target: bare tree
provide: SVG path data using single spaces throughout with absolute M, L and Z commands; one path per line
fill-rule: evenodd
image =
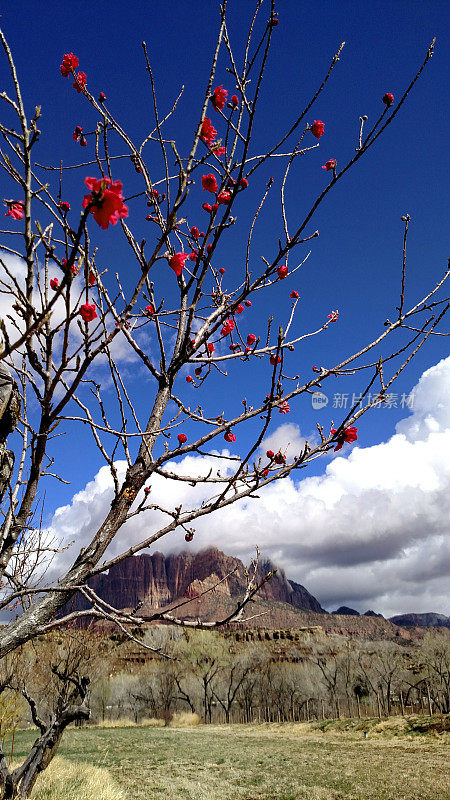
M 217 40 L 190 145 L 185 153 L 166 135 L 167 123 L 179 110 L 181 92 L 164 114 L 158 107 L 155 81 L 144 42 L 143 61 L 153 102 L 154 122 L 139 143 L 127 133 L 125 122 L 113 113 L 103 92 L 96 99 L 74 53 L 63 55 L 61 77 L 71 81 L 96 118 L 91 133 L 76 127 L 73 138 L 86 147 L 87 159 L 77 164 L 44 165 L 33 162 L 33 149 L 40 137 L 40 105 L 30 117 L 25 109 L 13 57 L 3 32 L 0 36 L 12 85 L 0 95 L 6 113 L 0 127 L 0 162 L 14 198 L 5 200 L 11 229 L 3 230 L 0 287 L 10 306 L 1 326 L 3 341 L 0 357 L 14 378 L 14 407 L 6 433 L 15 425 L 20 442 L 15 461 L 2 454 L 2 472 L 5 484 L 0 542 L 0 565 L 4 582 L 0 609 L 14 609 L 13 620 L 0 631 L 0 657 L 62 623 L 55 617 L 76 591 L 82 594 L 90 607 L 63 615 L 64 624 L 86 616 L 110 620 L 125 631 L 148 620 L 166 618 L 179 625 L 189 624 L 172 613 L 126 614 L 105 603 L 88 584 L 88 580 L 181 528 L 187 541 L 193 539 L 195 522 L 240 500 L 257 497 L 267 485 L 306 468 L 314 459 L 357 438 L 356 420 L 384 399 L 392 384 L 429 338 L 433 338 L 450 305 L 442 290 L 447 273 L 408 308 L 405 303 L 406 243 L 410 218 L 405 216 L 398 300 L 378 335 L 337 363 L 315 366 L 310 380 L 291 374 L 289 357 L 298 344 L 325 332 L 338 319 L 335 311 L 308 331 L 297 322 L 298 292 L 291 292 L 290 305 L 258 332 L 245 334 L 242 320 L 252 298 L 298 270 L 310 257 L 307 249 L 318 235 L 313 223 L 315 213 L 350 169 L 356 167 L 395 119 L 431 57 L 433 42 L 409 85 L 396 102 L 389 92 L 383 97 L 379 116 L 371 127 L 362 115 L 352 156 L 341 166 L 333 159 L 324 165 L 330 179 L 302 219 L 287 209 L 285 191 L 293 163 L 318 146 L 325 124 L 312 118 L 312 106 L 330 80 L 344 45 L 339 47 L 322 82 L 302 111 L 281 126 L 262 154 L 252 148 L 252 138 L 269 53 L 277 23 L 273 0 L 263 20 L 262 0 L 257 0 L 242 47 L 232 47 L 224 1 L 220 8 Z M 55 581 L 46 582 L 42 566 L 61 546 L 45 537 L 41 527 L 40 489 L 47 479 L 66 481 L 53 455 L 53 439 L 76 424 L 85 427 L 110 472 L 113 489 L 112 505 L 90 539 Z M 306 442 L 301 452 L 289 456 L 285 450 L 260 456 L 258 452 L 275 414 L 288 414 L 290 402 L 319 390 L 332 377 L 360 376 L 361 397 L 374 396 L 364 407 L 357 404 L 327 432 L 319 424 L 317 441 Z M 218 249 L 237 221 L 243 193 L 251 194 L 255 172 L 262 172 L 274 158 L 280 166 L 281 238 L 258 260 L 253 251 L 253 233 L 264 217 L 266 201 L 277 185 L 271 177 L 256 200 L 233 279 L 223 274 Z M 264 385 L 230 414 L 192 400 L 192 391 L 206 391 L 237 365 L 268 364 Z M 131 255 L 126 277 L 109 274 L 107 232 L 99 245 L 91 229 L 96 223 L 104 229 L 117 223 Z M 121 369 L 118 345 L 134 355 L 153 383 L 145 419 L 136 410 L 140 389 Z M 72 212 L 65 191 L 67 171 L 81 170 L 87 187 L 79 219 Z M 161 520 L 157 528 L 129 548 L 122 527 L 139 514 Z M 240 457 L 220 454 L 219 442 L 233 443 L 245 423 L 254 425 L 253 443 Z M 205 455 L 213 466 L 187 475 L 173 467 L 174 460 L 189 454 Z M 252 571 L 244 598 L 228 616 L 207 623 L 212 628 L 241 616 L 259 587 Z M 139 203 L 157 237 L 150 245 L 133 230 Z M 151 494 L 153 479 L 161 477 L 171 484 L 173 503 L 162 505 Z M 211 202 L 203 203 L 204 232 L 195 223 L 198 211 L 189 198 L 197 182 Z M 174 270 L 171 296 L 162 296 L 157 275 L 165 268 Z M 98 379 L 98 364 L 106 365 L 115 400 L 105 396 Z M 215 74 L 225 67 L 236 93 L 229 97 Z M 192 503 L 178 505 L 176 487 L 193 487 Z M 156 357 L 148 356 L 144 335 L 152 330 L 158 350 Z M 127 462 L 124 475 L 118 468 L 119 455 Z M 210 115 L 222 130 L 220 142 Z M 128 192 L 117 178 L 119 166 Z M 81 700 L 84 690 L 81 683 L 75 687 Z M 205 690 L 205 714 L 211 695 Z M 78 447 L 75 435 L 67 447 Z M 189 440 L 182 427 L 189 424 Z

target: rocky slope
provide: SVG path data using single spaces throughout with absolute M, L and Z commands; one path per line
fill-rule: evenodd
M 131 557 L 110 569 L 108 574 L 97 576 L 88 583 L 101 598 L 118 609 L 132 609 L 139 605 L 141 611 L 166 607 L 180 598 L 195 598 L 205 589 L 221 581 L 213 591 L 217 602 L 218 597 L 241 598 L 246 587 L 245 566 L 239 559 L 227 555 L 215 548 L 209 548 L 197 553 L 186 552 L 165 556 L 159 552 Z M 272 603 L 279 602 L 300 610 L 325 613 L 320 603 L 300 584 L 287 580 L 283 570 L 278 569 L 272 579 L 265 584 L 257 595 L 260 600 Z M 259 564 L 258 575 L 260 580 L 275 567 L 270 562 L 266 561 Z M 79 596 L 70 602 L 70 607 L 77 610 L 87 608 L 86 602 Z

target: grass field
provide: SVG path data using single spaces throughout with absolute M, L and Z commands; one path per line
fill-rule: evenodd
M 100 769 L 99 775 L 107 776 L 113 788 L 104 786 L 100 777 L 94 800 L 114 800 L 123 796 L 129 800 L 289 800 L 450 800 L 448 776 L 448 735 L 406 733 L 401 726 L 367 724 L 369 738 L 364 740 L 361 723 L 355 725 L 328 726 L 324 732 L 310 725 L 200 726 L 190 729 L 138 727 L 122 728 L 92 728 L 72 729 L 66 732 L 60 752 L 65 767 L 75 765 L 82 776 L 82 762 Z M 64 792 L 46 787 L 36 793 L 37 800 L 76 800 L 79 796 L 74 788 L 73 797 L 66 781 Z M 31 731 L 22 731 L 16 737 L 15 760 L 21 756 L 34 738 Z

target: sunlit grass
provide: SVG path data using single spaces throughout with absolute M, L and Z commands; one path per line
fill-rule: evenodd
M 376 729 L 376 725 L 366 724 L 370 736 L 365 740 L 359 721 L 355 726 L 339 724 L 341 729 L 329 727 L 325 733 L 311 726 L 293 724 L 250 726 L 200 726 L 192 728 L 131 727 L 127 728 L 80 728 L 67 731 L 60 751 L 65 760 L 77 765 L 86 762 L 107 770 L 113 781 L 133 800 L 147 800 L 160 797 L 166 800 L 450 800 L 448 784 L 448 734 L 401 733 L 395 723 L 396 733 Z M 31 732 L 20 732 L 17 737 L 16 758 L 32 742 Z M 78 800 L 82 796 L 65 791 L 64 800 Z M 47 795 L 41 795 L 37 800 L 47 800 Z M 102 795 L 95 795 L 96 800 L 101 800 Z M 52 800 L 60 800 L 56 793 Z

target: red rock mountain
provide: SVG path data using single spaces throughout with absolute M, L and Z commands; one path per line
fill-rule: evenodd
M 110 569 L 107 574 L 93 577 L 88 583 L 101 598 L 118 609 L 133 609 L 140 603 L 140 611 L 164 607 L 182 598 L 195 598 L 205 589 L 223 580 L 214 591 L 217 600 L 223 600 L 242 597 L 246 587 L 245 566 L 239 559 L 227 555 L 215 548 L 209 548 L 197 553 L 187 551 L 166 556 L 159 552 L 130 557 Z M 302 611 L 325 612 L 320 604 L 303 586 L 287 579 L 283 571 L 278 569 L 274 576 L 262 588 L 258 594 L 260 601 L 280 602 Z M 259 564 L 258 576 L 261 580 L 275 566 L 266 561 Z M 68 604 L 71 609 L 81 610 L 88 607 L 83 598 L 78 596 Z M 188 604 L 185 608 L 187 615 L 191 613 Z

